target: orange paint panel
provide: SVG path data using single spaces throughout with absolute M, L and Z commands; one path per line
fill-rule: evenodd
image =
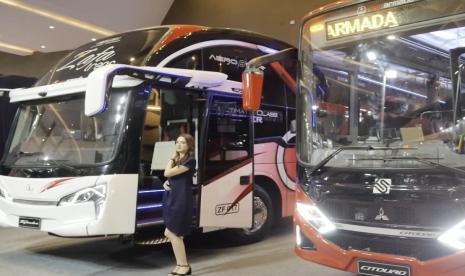
M 172 41 L 182 36 L 185 36 L 190 34 L 190 33 L 199 31 L 206 30 L 209 28 L 207 27 L 202 26 L 184 25 L 177 25 L 170 30 L 170 34 L 161 42 L 158 48 L 159 49 L 161 49 Z

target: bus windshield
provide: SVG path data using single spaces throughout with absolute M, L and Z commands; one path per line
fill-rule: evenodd
M 338 149 L 345 147 L 350 148 L 325 161 L 325 166 L 341 167 L 396 168 L 413 168 L 431 166 L 432 162 L 418 162 L 426 160 L 453 167 L 463 167 L 465 163 L 465 117 L 462 93 L 455 93 L 452 78 L 453 74 L 458 77 L 459 89 L 464 76 L 465 54 L 458 56 L 458 70 L 451 70 L 451 52 L 465 46 L 465 3 L 461 1 L 434 1 L 427 1 L 373 1 L 364 5 L 357 5 L 311 18 L 303 25 L 300 57 L 302 77 L 299 84 L 298 107 L 299 132 L 298 154 L 300 162 L 314 167 Z M 369 150 L 371 146 L 385 150 Z
M 20 106 L 19 116 L 15 126 L 12 141 L 5 162 L 6 166 L 47 166 L 62 163 L 72 165 L 93 165 L 111 160 L 117 148 L 127 108 L 128 93 L 115 91 L 110 94 L 106 111 L 93 117 L 87 117 L 84 113 L 84 100 L 82 96 L 58 101 L 39 103 L 30 103 Z

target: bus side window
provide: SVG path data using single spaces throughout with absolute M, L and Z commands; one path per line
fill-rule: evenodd
M 232 98 L 224 98 L 216 97 L 213 101 L 210 111 L 208 126 L 205 171 L 204 173 L 206 180 L 210 179 L 226 171 L 236 165 L 249 158 L 250 154 L 249 147 L 249 117 L 242 111 L 240 99 Z

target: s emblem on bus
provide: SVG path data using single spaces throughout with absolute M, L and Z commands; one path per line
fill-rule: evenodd
M 375 183 L 373 187 L 373 194 L 388 194 L 390 193 L 390 189 L 392 184 L 392 180 L 388 178 L 377 178 L 376 180 L 375 178 Z
M 362 6 L 358 7 L 357 11 L 357 15 L 365 14 L 367 11 L 367 10 L 366 6 Z

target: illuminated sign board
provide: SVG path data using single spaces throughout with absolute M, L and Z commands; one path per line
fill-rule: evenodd
M 400 17 L 393 11 L 388 11 L 386 12 L 380 12 L 365 14 L 357 16 L 342 19 L 326 23 L 326 35 L 328 40 L 359 34 L 367 32 L 375 31 L 400 26 Z

